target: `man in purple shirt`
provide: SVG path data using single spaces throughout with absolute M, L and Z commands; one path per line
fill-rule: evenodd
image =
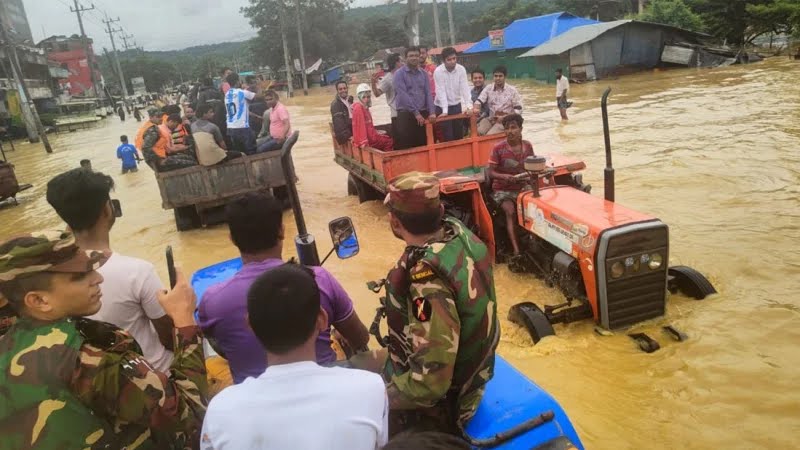
M 200 326 L 216 351 L 227 359 L 235 382 L 239 383 L 248 377 L 258 377 L 264 372 L 268 364 L 265 350 L 247 324 L 247 293 L 254 281 L 266 271 L 283 265 L 282 252 L 284 229 L 282 222 L 282 208 L 278 201 L 263 194 L 250 194 L 226 206 L 226 218 L 229 226 L 231 239 L 240 251 L 243 265 L 242 269 L 230 279 L 208 288 L 199 305 Z M 337 280 L 327 271 L 320 267 L 312 267 L 320 293 L 320 304 L 327 313 L 330 323 L 354 350 L 365 348 L 369 339 L 368 331 L 354 310 L 352 301 Z M 320 333 L 316 343 L 316 355 L 318 364 L 328 364 L 334 362 L 337 357 L 331 347 L 331 334 L 329 329 Z
M 404 149 L 426 145 L 426 138 L 425 119 L 434 123 L 436 118 L 433 99 L 428 74 L 419 68 L 420 48 L 413 46 L 406 49 L 405 56 L 406 65 L 395 72 L 393 79 L 393 85 L 396 97 L 397 121 L 395 144 L 395 149 Z

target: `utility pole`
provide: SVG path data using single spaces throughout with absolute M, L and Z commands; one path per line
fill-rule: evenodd
M 291 61 L 289 52 L 286 31 L 285 3 L 281 3 L 280 20 L 281 36 L 283 44 L 284 59 L 286 71 L 288 95 L 289 97 L 293 97 L 293 85 L 292 68 L 289 61 Z
M 300 61 L 301 65 L 302 77 L 302 81 L 304 96 L 308 96 L 308 87 L 306 70 L 304 49 L 302 29 L 301 27 L 302 23 L 301 18 L 301 0 L 296 0 L 296 14 L 298 39 L 299 45 Z
M 107 31 L 106 31 L 110 38 L 116 66 L 121 85 L 121 91 L 123 99 L 125 99 L 127 95 L 127 89 L 124 76 L 119 60 L 115 43 L 114 34 L 123 31 L 120 29 L 112 29 L 110 24 L 120 21 L 119 17 L 116 19 L 110 19 L 107 15 L 106 18 L 103 22 L 107 27 Z
M 409 44 L 412 46 L 420 46 L 419 19 L 419 0 L 408 0 L 408 14 L 405 21 L 406 30 L 409 40 Z
M 83 45 L 87 60 L 87 64 L 90 70 L 90 78 L 91 80 L 95 98 L 99 98 L 97 86 L 97 81 L 95 71 L 95 64 L 93 51 L 90 52 L 90 48 L 87 36 L 85 33 L 84 26 L 82 20 L 82 13 L 88 11 L 96 9 L 93 3 L 90 8 L 86 8 L 79 4 L 78 0 L 74 0 L 74 8 L 70 7 L 70 11 L 76 13 L 79 25 Z
M 123 41 L 123 45 L 126 51 L 127 51 L 131 48 L 135 48 L 135 42 L 133 45 L 129 45 L 128 42 L 129 39 L 133 39 L 134 36 L 129 34 L 124 34 L 120 37 Z
M 16 46 L 10 39 L 5 26 L 5 17 L 0 16 L 0 38 L 5 45 L 5 52 L 9 60 L 13 77 L 16 83 L 20 102 L 20 106 L 26 126 L 26 130 L 29 138 L 29 142 L 33 143 L 37 142 L 41 139 L 47 153 L 52 153 L 52 148 L 42 125 L 32 98 L 29 93 L 24 81 L 24 73 L 20 65 Z M 4 13 L 0 7 L 0 15 Z
M 455 30 L 453 14 L 453 0 L 447 0 L 447 8 L 449 27 L 450 42 L 451 46 L 455 46 L 456 44 Z
M 436 0 L 432 0 L 433 17 L 436 45 L 437 48 L 441 48 L 442 44 L 440 26 L 438 9 L 438 5 Z

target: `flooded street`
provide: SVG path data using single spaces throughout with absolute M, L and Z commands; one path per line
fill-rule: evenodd
M 800 150 L 800 89 L 797 85 L 798 63 L 781 58 L 754 65 L 710 70 L 691 69 L 642 74 L 571 87 L 570 123 L 561 123 L 554 105 L 555 87 L 510 79 L 524 94 L 525 136 L 539 153 L 559 152 L 586 160 L 584 179 L 594 186 L 594 195 L 602 195 L 603 142 L 599 100 L 605 87 L 612 86 L 609 113 L 619 203 L 657 216 L 671 227 L 671 265 L 687 264 L 707 275 L 720 293 L 702 302 L 671 295 L 666 317 L 637 327 L 661 342 L 662 350 L 646 355 L 624 333 L 604 338 L 594 333 L 591 321 L 556 327 L 557 334 L 533 347 L 528 335 L 504 319 L 510 306 L 522 300 L 556 304 L 563 296 L 529 276 L 513 274 L 504 266 L 497 267 L 495 279 L 503 330 L 500 354 L 556 397 L 570 415 L 587 448 L 797 448 L 800 444 L 800 393 L 797 384 L 800 350 Z M 237 255 L 224 226 L 177 233 L 171 211 L 163 210 L 153 173 L 145 166 L 137 173 L 122 176 L 115 151 L 122 133 L 134 138 L 139 123 L 110 117 L 93 130 L 50 136 L 55 153 L 47 156 L 40 145 L 18 144 L 16 152 L 6 152 L 21 183 L 32 183 L 34 188 L 21 194 L 19 206 L 0 208 L 0 236 L 62 226 L 44 197 L 48 179 L 90 157 L 95 169 L 113 175 L 124 213 L 112 232 L 112 248 L 154 262 L 165 280 L 164 246 L 172 244 L 177 260 L 188 272 Z M 347 173 L 333 162 L 328 125 L 332 86 L 287 101 L 294 128 L 302 133 L 293 155 L 300 181 L 299 190 L 309 230 L 317 237 L 322 255 L 328 251 L 327 221 L 344 214 L 353 218 L 362 245 L 360 255 L 347 261 L 331 260 L 326 264 L 352 296 L 362 321 L 370 321 L 379 299 L 365 288 L 365 281 L 382 278 L 404 247 L 391 234 L 383 205 L 379 201 L 360 204 L 346 193 Z M 659 328 L 669 322 L 691 337 L 684 343 L 672 342 Z M 388 122 L 389 112 L 383 98 L 373 99 L 376 123 Z M 287 237 L 296 235 L 292 213 L 286 213 Z M 287 241 L 286 258 L 295 251 Z

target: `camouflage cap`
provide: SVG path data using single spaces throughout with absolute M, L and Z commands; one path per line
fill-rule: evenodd
M 80 273 L 88 272 L 100 268 L 107 260 L 109 255 L 103 252 L 90 250 L 84 251 L 79 250 L 72 233 L 64 231 L 42 231 L 23 236 L 13 238 L 0 245 L 0 283 L 41 272 Z
M 153 117 L 162 115 L 162 110 L 159 108 L 152 106 L 154 107 L 149 107 L 147 110 L 148 116 Z
M 397 177 L 390 182 L 388 186 L 388 191 L 384 203 L 393 209 L 401 212 L 412 213 L 418 213 L 433 209 L 438 209 L 440 206 L 440 183 L 439 179 L 430 173 L 420 172 L 410 172 Z

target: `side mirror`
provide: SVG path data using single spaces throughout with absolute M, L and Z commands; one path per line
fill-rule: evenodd
M 353 223 L 349 217 L 343 217 L 332 220 L 329 224 L 329 232 L 338 258 L 345 259 L 352 257 L 359 253 L 359 244 Z

